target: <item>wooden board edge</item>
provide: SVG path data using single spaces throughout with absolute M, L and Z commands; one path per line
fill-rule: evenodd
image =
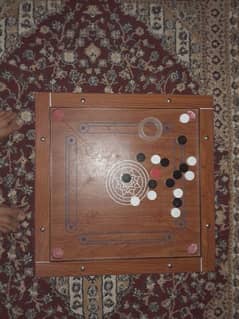
M 156 108 L 156 109 L 173 107 L 174 108 L 189 108 L 187 107 L 196 108 L 212 108 L 212 97 L 208 96 L 192 95 L 173 95 L 151 94 L 110 94 L 96 93 L 92 94 L 88 93 L 85 94 L 81 93 L 65 93 L 63 97 L 61 93 L 51 93 L 51 102 L 52 107 L 79 107 L 83 108 L 87 107 L 108 108 L 121 108 L 125 106 L 121 104 L 123 99 L 124 104 L 133 108 Z
M 36 262 L 35 275 L 39 277 L 48 277 L 53 275 L 56 276 L 67 276 L 98 275 L 115 274 L 113 275 L 121 274 L 154 273 L 164 273 L 187 272 L 200 272 L 200 257 L 192 257 L 188 258 L 161 258 L 153 259 L 155 258 L 144 260 L 145 259 L 122 260 L 94 261 L 86 262 L 88 261 L 78 262 Z
M 213 271 L 215 268 L 215 240 L 214 229 L 215 225 L 214 199 L 215 195 L 214 186 L 214 166 L 213 143 L 213 112 L 210 110 L 200 110 L 200 177 L 201 207 L 201 245 L 202 267 L 202 271 Z
M 36 163 L 35 170 L 36 174 L 35 179 L 35 211 L 34 222 L 35 256 L 35 261 L 44 261 L 49 260 L 49 213 L 50 187 L 49 183 L 50 163 L 49 159 L 50 143 L 50 135 L 49 110 L 49 93 L 36 93 L 35 96 L 36 101 L 35 106 L 36 110 Z

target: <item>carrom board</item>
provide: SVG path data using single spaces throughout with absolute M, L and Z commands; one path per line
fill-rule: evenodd
M 212 98 L 205 96 L 168 96 L 156 94 L 83 94 L 58 93 L 36 93 L 36 162 L 35 267 L 37 276 L 83 275 L 100 274 L 206 271 L 213 270 L 215 250 L 214 243 L 213 130 L 213 119 Z

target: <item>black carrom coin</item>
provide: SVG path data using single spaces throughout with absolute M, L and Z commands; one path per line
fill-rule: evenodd
M 182 175 L 182 174 L 180 170 L 175 170 L 173 173 L 173 177 L 176 179 L 180 179 Z
M 153 180 L 149 180 L 148 185 L 150 189 L 153 189 L 157 187 L 157 181 Z
M 169 159 L 167 158 L 162 158 L 160 162 L 161 166 L 165 167 L 169 166 Z
M 169 178 L 166 180 L 166 186 L 170 188 L 174 186 L 175 182 L 173 179 Z
M 176 207 L 177 207 L 177 208 L 182 206 L 182 200 L 179 198 L 174 198 L 173 202 L 173 206 Z
M 183 145 L 187 143 L 187 139 L 186 136 L 182 135 L 178 137 L 177 140 L 178 144 Z
M 185 163 L 181 163 L 179 166 L 180 171 L 184 173 L 188 171 L 189 168 L 187 164 Z
M 121 178 L 123 182 L 128 183 L 131 181 L 131 175 L 127 173 L 124 173 Z
M 136 157 L 138 162 L 143 162 L 145 159 L 146 158 L 144 153 L 138 153 Z

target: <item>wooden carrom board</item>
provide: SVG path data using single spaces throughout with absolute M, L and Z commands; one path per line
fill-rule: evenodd
M 203 271 L 213 270 L 215 250 L 214 243 L 213 132 L 213 119 L 212 98 L 205 96 L 168 96 L 156 94 L 96 94 L 36 93 L 36 177 L 35 258 L 36 274 L 40 276 L 50 276 L 92 274 Z

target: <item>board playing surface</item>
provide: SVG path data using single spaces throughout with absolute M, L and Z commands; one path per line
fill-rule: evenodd
M 160 104 L 150 108 L 142 104 L 139 108 L 122 97 L 120 104 L 115 107 L 114 103 L 107 100 L 105 108 L 97 106 L 97 100 L 89 107 L 77 107 L 69 101 L 67 106 L 50 105 L 45 119 L 48 123 L 45 127 L 49 140 L 47 155 L 49 160 L 47 185 L 50 194 L 47 198 L 47 212 L 44 216 L 48 219 L 49 227 L 41 226 L 44 222 L 44 217 L 36 218 L 37 228 L 46 227 L 36 239 L 39 243 L 43 235 L 47 236 L 44 240 L 48 254 L 44 253 L 48 264 L 87 262 L 109 262 L 116 265 L 121 260 L 129 264 L 135 260 L 170 260 L 170 265 L 173 258 L 188 260 L 195 258 L 202 264 L 202 257 L 205 253 L 205 241 L 202 223 L 212 230 L 213 212 L 209 205 L 209 223 L 204 223 L 207 213 L 201 210 L 206 205 L 202 201 L 202 196 L 205 190 L 201 188 L 208 173 L 200 171 L 209 162 L 213 162 L 211 153 L 203 155 L 202 132 L 203 127 L 200 107 L 196 103 L 166 107 Z M 44 114 L 38 118 L 39 132 L 44 119 Z M 98 273 L 96 264 L 93 272 Z M 211 127 L 210 122 L 205 128 Z M 148 272 L 146 262 L 145 271 Z

